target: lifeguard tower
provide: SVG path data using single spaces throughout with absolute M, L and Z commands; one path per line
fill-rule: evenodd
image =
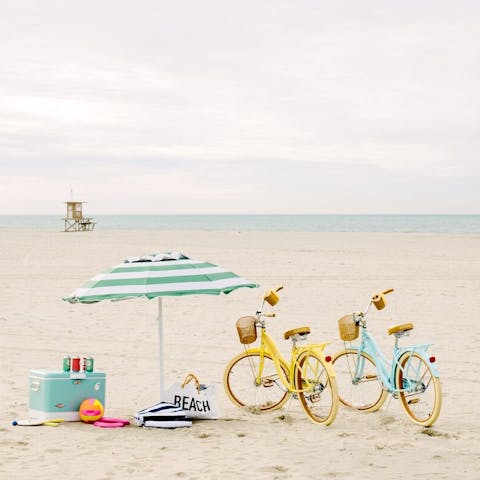
M 95 223 L 92 218 L 84 217 L 83 218 L 82 205 L 87 202 L 71 201 L 67 201 L 67 214 L 65 219 L 64 217 L 65 225 L 65 232 L 91 231 L 95 228 Z

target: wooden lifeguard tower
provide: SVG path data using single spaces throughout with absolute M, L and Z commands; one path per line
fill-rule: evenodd
M 92 218 L 87 217 L 83 217 L 82 207 L 83 203 L 88 203 L 86 202 L 72 201 L 65 202 L 67 205 L 67 214 L 64 219 L 65 223 L 65 232 L 91 231 L 95 228 L 95 223 Z

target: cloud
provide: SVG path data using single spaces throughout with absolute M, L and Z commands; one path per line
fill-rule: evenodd
M 480 39 L 477 22 L 480 7 L 474 2 L 405 2 L 394 4 L 382 2 L 296 2 L 144 1 L 134 3 L 106 1 L 93 5 L 51 1 L 3 2 L 4 14 L 0 19 L 0 139 L 0 170 L 20 195 L 35 174 L 38 182 L 58 191 L 73 182 L 98 201 L 99 209 L 149 209 L 164 204 L 167 195 L 151 179 L 166 173 L 177 208 L 198 212 L 217 209 L 212 197 L 224 198 L 229 191 L 237 209 L 254 212 L 259 208 L 281 211 L 323 209 L 329 199 L 311 182 L 312 176 L 329 177 L 343 196 L 324 185 L 343 211 L 378 209 L 378 199 L 363 191 L 363 201 L 343 190 L 344 180 L 353 169 L 360 180 L 373 182 L 394 211 L 408 207 L 397 199 L 409 197 L 410 185 L 435 184 L 437 197 L 451 196 L 450 203 L 438 204 L 438 209 L 464 209 L 463 193 L 456 193 L 443 179 L 453 179 L 452 185 L 469 192 L 470 179 L 479 177 L 480 67 L 477 61 Z M 139 202 L 121 201 L 125 182 L 132 174 L 136 180 L 130 191 Z M 411 201 L 436 209 L 419 187 Z M 274 170 L 276 184 L 268 186 L 257 175 Z M 174 194 L 182 179 L 190 199 Z M 107 184 L 98 176 L 100 168 L 104 178 L 117 178 L 118 183 Z M 278 198 L 271 201 L 263 189 L 276 191 Z M 480 204 L 480 198 L 473 196 L 470 204 Z
M 438 177 L 434 180 L 428 175 L 392 172 L 385 168 L 339 162 L 321 163 L 287 160 L 194 162 L 187 160 L 180 162 L 158 159 L 148 164 L 144 161 L 138 168 L 129 162 L 119 162 L 115 159 L 97 158 L 96 166 L 86 164 L 83 168 L 75 163 L 47 169 L 48 174 L 37 168 L 27 177 L 0 175 L 0 198 L 15 211 L 22 213 L 47 213 L 63 215 L 63 202 L 70 198 L 70 188 L 77 200 L 88 201 L 88 213 L 134 214 L 249 213 L 351 213 L 354 204 L 353 213 L 434 213 L 440 210 L 444 213 L 475 213 L 477 188 L 480 177 Z

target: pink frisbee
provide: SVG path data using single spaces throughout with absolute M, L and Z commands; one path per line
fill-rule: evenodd
M 117 418 L 109 417 L 103 417 L 99 420 L 94 422 L 93 425 L 102 428 L 116 428 L 123 427 L 130 424 L 131 423 L 127 420 Z

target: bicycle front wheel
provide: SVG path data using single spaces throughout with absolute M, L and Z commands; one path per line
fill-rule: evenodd
M 399 360 L 396 375 L 396 386 L 399 391 L 399 396 L 402 405 L 408 416 L 417 424 L 427 427 L 433 425 L 439 416 L 442 402 L 441 395 L 441 387 L 439 379 L 433 375 L 430 367 L 425 359 L 420 354 L 409 352 L 405 352 Z
M 228 396 L 233 403 L 240 407 L 244 407 L 253 412 L 274 410 L 281 407 L 286 401 L 290 395 L 284 386 L 280 378 L 273 360 L 269 355 L 265 354 L 261 357 L 259 353 L 249 353 L 245 352 L 238 355 L 232 359 L 226 368 L 223 381 L 225 390 Z M 288 379 L 287 367 L 280 363 L 281 372 L 285 380 Z M 263 357 L 263 367 L 260 371 L 261 359 Z
M 325 365 L 325 360 L 319 355 L 313 352 L 306 352 L 298 358 L 295 376 L 296 387 L 301 404 L 308 416 L 315 423 L 329 425 L 333 422 L 337 414 L 338 408 L 338 390 L 335 378 L 330 376 Z
M 363 352 L 359 355 L 357 350 L 353 349 L 346 349 L 337 353 L 334 357 L 332 362 L 336 372 L 336 377 L 339 390 L 339 399 L 342 404 L 348 407 L 365 412 L 373 412 L 379 410 L 385 402 L 388 393 L 383 389 L 382 384 L 378 378 L 376 365 L 371 356 Z

